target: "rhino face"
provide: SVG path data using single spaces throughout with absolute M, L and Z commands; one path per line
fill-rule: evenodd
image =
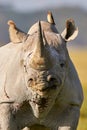
M 53 32 L 42 32 L 40 21 L 38 24 L 37 22 L 38 29 L 36 32 L 30 35 L 29 36 L 25 42 L 24 50 L 26 51 L 25 55 L 26 55 L 24 68 L 25 70 L 25 79 L 27 87 L 29 91 L 28 92 L 29 102 L 33 110 L 35 116 L 38 117 L 42 117 L 47 114 L 52 107 L 56 100 L 56 98 L 58 95 L 61 89 L 65 79 L 67 70 L 67 56 L 65 56 L 67 51 L 65 51 L 66 49 L 64 48 L 66 48 L 64 44 L 61 44 L 63 41 L 62 37 Z M 26 46 L 27 44 L 27 48 Z
M 56 102 L 56 98 L 57 98 L 60 92 L 63 87 L 65 79 L 66 79 L 68 67 L 68 58 L 69 56 L 66 47 L 66 42 L 74 39 L 77 35 L 78 31 L 74 24 L 74 21 L 70 19 L 70 20 L 67 21 L 65 30 L 60 35 L 55 27 L 54 23 L 48 23 L 53 20 L 49 20 L 48 18 L 48 22 L 42 22 L 44 21 L 39 22 L 32 26 L 27 35 L 25 32 L 20 32 L 20 30 L 17 30 L 16 24 L 15 27 L 13 22 L 9 22 L 10 25 L 11 23 L 11 27 L 9 29 L 10 33 L 10 37 L 13 43 L 16 43 L 17 41 L 23 43 L 23 50 L 22 54 L 23 56 L 24 76 L 26 85 L 28 90 L 27 93 L 27 99 L 29 102 L 33 111 L 35 117 L 36 116 L 38 118 L 44 118 L 48 113 Z M 15 34 L 15 38 L 18 40 L 13 39 Z M 13 33 L 14 30 L 14 35 L 13 34 Z

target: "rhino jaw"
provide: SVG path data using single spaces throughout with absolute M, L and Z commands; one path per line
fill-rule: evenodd
M 48 114 L 52 107 L 55 102 L 56 101 L 51 99 L 50 101 L 49 97 L 42 97 L 39 95 L 37 96 L 40 96 L 37 100 L 35 99 L 34 98 L 29 101 L 29 103 L 32 109 L 32 111 L 35 117 L 40 119 L 41 118 L 47 117 L 45 116 Z M 36 95 L 37 95 L 37 94 L 36 93 Z
M 44 118 L 49 112 L 53 106 L 53 104 L 55 104 L 56 99 L 59 92 L 60 91 L 62 82 L 60 78 L 53 76 L 55 75 L 49 74 L 46 72 L 48 71 L 42 72 L 40 70 L 40 73 L 39 71 L 37 75 L 35 72 L 32 73 L 28 82 L 28 91 L 29 103 L 32 109 L 32 111 L 35 117 L 38 118 Z M 34 75 L 34 77 L 31 76 Z M 37 69 L 36 72 L 38 71 Z

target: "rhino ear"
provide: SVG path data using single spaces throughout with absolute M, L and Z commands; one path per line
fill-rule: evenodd
M 78 33 L 78 28 L 76 28 L 75 23 L 73 19 L 68 19 L 66 22 L 66 27 L 64 31 L 63 31 L 61 35 L 66 42 L 68 42 L 73 40 L 77 37 Z
M 15 21 L 10 20 L 8 21 L 9 29 L 9 34 L 11 42 L 16 43 L 20 43 L 24 41 L 26 39 L 27 35 L 26 33 L 17 28 L 15 23 L 13 22 Z

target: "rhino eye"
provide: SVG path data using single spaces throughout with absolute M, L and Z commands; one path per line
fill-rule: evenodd
M 60 64 L 60 67 L 63 68 L 66 66 L 66 62 L 64 61 L 63 60 Z

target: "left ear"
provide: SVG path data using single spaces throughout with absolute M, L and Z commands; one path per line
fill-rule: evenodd
M 66 22 L 66 27 L 64 31 L 63 31 L 61 35 L 66 42 L 72 41 L 73 40 L 77 37 L 78 33 L 78 27 L 75 26 L 75 23 L 73 19 L 68 19 Z
M 28 36 L 27 33 L 26 33 L 22 31 L 18 28 L 17 27 L 14 21 L 10 20 L 8 21 L 9 29 L 9 34 L 11 42 L 15 43 L 15 44 L 23 42 L 27 37 Z

